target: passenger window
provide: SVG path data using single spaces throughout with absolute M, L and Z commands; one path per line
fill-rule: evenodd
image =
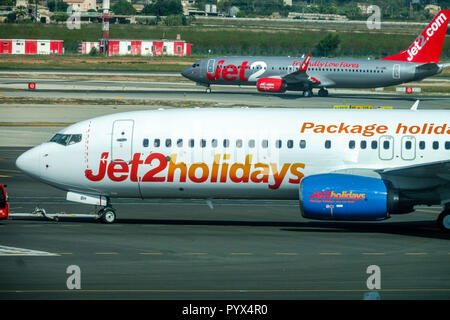
M 276 149 L 277 147 L 278 149 L 282 147 L 282 141 L 280 140 L 276 140 L 275 145 Z
M 224 139 L 223 142 L 223 146 L 224 148 L 228 148 L 229 146 L 229 140 L 228 139 Z
M 166 147 L 171 147 L 172 143 L 171 139 L 166 139 L 165 144 Z
M 363 139 L 360 143 L 360 148 L 362 149 L 366 149 L 367 145 L 367 142 L 364 140 Z
M 405 144 L 405 148 L 406 150 L 410 150 L 412 148 L 412 144 L 411 141 L 406 141 Z
M 448 150 L 450 149 L 450 141 L 446 141 L 445 144 L 445 149 Z
M 254 139 L 250 139 L 248 144 L 249 148 L 254 148 L 255 146 L 255 140 Z
M 195 143 L 194 144 L 194 139 L 190 139 L 189 142 L 189 147 L 192 148 L 194 147 Z
M 178 139 L 177 142 L 177 147 L 181 147 L 179 148 L 183 147 L 183 139 Z
M 205 148 L 206 146 L 206 140 L 205 139 L 201 139 L 200 142 L 202 148 Z
M 241 139 L 237 139 L 239 140 L 236 140 L 236 147 L 238 148 L 242 148 L 243 144 L 242 140 Z
M 212 147 L 215 148 L 216 148 L 218 144 L 217 139 L 212 139 L 211 144 Z
M 155 139 L 154 142 L 154 147 L 160 147 L 160 139 Z
M 376 140 L 373 140 L 371 143 L 371 148 L 373 149 L 377 149 L 378 148 L 378 144 Z
M 354 149 L 355 147 L 355 141 L 354 140 L 350 140 L 349 143 L 349 147 L 350 149 Z
M 268 140 L 262 140 L 262 148 L 268 148 Z
M 433 145 L 433 149 L 435 150 L 439 149 L 439 142 L 438 141 L 434 141 L 432 147 Z
M 325 147 L 326 149 L 330 149 L 331 147 L 331 141 L 330 140 L 326 140 L 325 143 Z
M 143 147 L 148 147 L 149 145 L 149 139 L 145 138 L 144 140 L 143 138 Z
M 302 149 L 306 148 L 306 140 L 300 140 L 299 147 Z
M 287 142 L 287 146 L 289 149 L 293 148 L 293 140 L 288 140 Z
M 426 146 L 425 141 L 420 141 L 419 144 L 419 148 L 422 150 L 424 150 Z
M 384 141 L 383 144 L 383 148 L 386 150 L 390 148 L 390 142 L 388 141 Z

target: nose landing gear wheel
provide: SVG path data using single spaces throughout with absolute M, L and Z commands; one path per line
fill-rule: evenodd
M 102 211 L 100 218 L 100 219 L 103 223 L 110 224 L 114 223 L 116 219 L 116 214 L 114 209 L 110 208 L 104 208 Z
M 312 97 L 313 95 L 313 94 L 312 90 L 307 90 L 303 91 L 303 96 L 306 97 Z
M 439 216 L 437 220 L 438 225 L 442 231 L 449 233 L 450 231 L 450 210 L 444 210 Z

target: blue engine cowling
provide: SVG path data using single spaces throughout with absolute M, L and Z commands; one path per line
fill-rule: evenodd
M 344 174 L 320 174 L 303 178 L 300 187 L 300 208 L 303 217 L 311 219 L 330 220 L 365 221 L 374 221 L 383 220 L 389 218 L 388 208 L 390 207 L 387 186 L 381 179 L 359 176 Z

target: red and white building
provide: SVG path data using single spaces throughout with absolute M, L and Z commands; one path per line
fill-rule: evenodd
M 181 40 L 138 40 L 116 39 L 108 39 L 108 56 L 127 55 L 158 56 L 164 55 L 179 56 L 191 56 L 191 44 Z M 82 54 L 89 54 L 94 47 L 99 51 L 99 42 L 82 42 L 80 48 Z
M 38 40 L 16 39 L 0 39 L 0 54 L 34 54 L 55 55 L 53 54 L 61 55 L 64 53 L 63 44 L 63 40 Z

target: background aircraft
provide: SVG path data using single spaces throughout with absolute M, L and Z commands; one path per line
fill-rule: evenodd
M 313 95 L 312 89 L 317 87 L 319 96 L 325 96 L 329 94 L 326 88 L 371 88 L 391 86 L 413 81 L 417 81 L 441 72 L 447 65 L 439 64 L 439 60 L 450 16 L 450 10 L 441 10 L 408 49 L 396 55 L 376 60 L 345 58 L 312 58 L 270 57 L 249 57 L 243 56 L 206 58 L 198 61 L 181 72 L 183 76 L 199 84 L 207 87 L 207 92 L 211 91 L 210 86 L 214 84 L 227 85 L 256 85 L 258 91 L 268 92 L 303 91 L 303 95 L 308 97 Z M 301 69 L 302 63 L 305 68 Z

